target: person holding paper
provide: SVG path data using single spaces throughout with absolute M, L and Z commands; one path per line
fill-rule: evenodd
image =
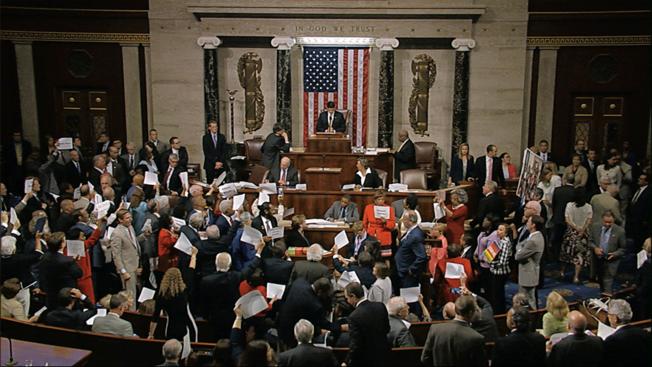
M 356 265 L 356 263 L 352 263 L 344 259 L 340 260 L 340 256 L 336 254 L 333 258 L 333 266 L 338 272 L 343 273 L 346 271 L 351 271 L 355 272 L 362 285 L 369 290 L 377 279 L 373 273 L 374 259 L 370 253 L 364 251 L 359 254 Z M 342 264 L 343 261 L 346 265 Z
M 294 267 L 294 262 L 286 260 L 286 244 L 281 240 L 275 241 L 275 243 L 271 250 L 272 257 L 263 259 L 263 263 L 262 267 L 264 272 L 265 278 L 267 282 L 272 283 L 286 285 L 289 283 L 291 274 Z
M 93 286 L 91 263 L 90 249 L 97 244 L 106 226 L 106 220 L 103 218 L 97 227 L 87 239 L 86 234 L 78 228 L 73 228 L 68 232 L 67 237 L 72 240 L 76 240 L 83 241 L 84 245 L 84 250 L 85 256 L 77 258 L 76 262 L 82 270 L 82 276 L 77 281 L 77 287 L 83 293 L 87 295 L 92 303 L 95 303 L 95 294 Z
M 288 247 L 306 247 L 310 246 L 310 242 L 305 235 L 304 232 L 307 227 L 306 222 L 306 217 L 302 214 L 292 216 L 292 222 L 291 229 L 285 233 L 285 241 Z
M 437 266 L 433 274 L 433 283 L 435 290 L 434 300 L 436 305 L 442 305 L 448 302 L 453 302 L 458 298 L 459 294 L 453 293 L 453 289 L 462 287 L 461 277 L 446 277 L 446 270 L 451 266 L 448 264 L 453 264 L 458 266 L 462 266 L 463 271 L 466 277 L 465 283 L 470 283 L 474 281 L 474 276 L 470 259 L 460 257 L 461 250 L 460 252 L 461 246 L 452 244 L 447 247 L 448 258 L 437 262 Z
M 362 221 L 357 221 L 353 223 L 352 228 L 354 234 L 349 241 L 349 245 L 339 250 L 339 253 L 347 259 L 357 258 L 358 254 L 363 251 L 367 251 L 374 257 L 375 261 L 381 261 L 380 250 L 380 243 L 377 238 L 368 234 Z
M 127 298 L 119 294 L 110 295 L 109 305 L 110 309 L 106 316 L 97 317 L 93 322 L 92 331 L 96 333 L 102 333 L 128 337 L 134 336 L 133 327 L 130 322 L 121 318 L 122 314 L 129 308 Z
M 251 226 L 259 231 L 265 235 L 265 241 L 269 243 L 271 239 L 267 233 L 267 231 L 278 226 L 277 220 L 274 216 L 272 209 L 272 203 L 266 202 L 258 206 L 259 211 L 259 215 L 255 217 L 252 221 Z
M 39 178 L 30 176 L 30 177 L 25 178 L 25 181 L 31 180 L 32 184 L 30 192 L 26 192 L 22 200 L 15 205 L 15 210 L 21 223 L 29 223 L 32 218 L 33 211 L 45 209 L 47 201 L 45 196 L 41 191 L 41 183 Z
M 70 161 L 65 164 L 63 171 L 63 180 L 68 182 L 74 187 L 78 187 L 81 183 L 85 183 L 87 180 L 87 175 L 88 173 L 86 167 L 82 164 L 80 155 L 76 150 L 72 150 L 69 152 L 70 156 Z
M 615 218 L 612 212 L 608 210 L 602 214 L 602 223 L 597 223 L 593 224 L 589 236 L 589 245 L 593 253 L 593 264 L 596 268 L 601 291 L 608 293 L 612 293 L 613 280 L 618 268 L 620 261 L 626 250 L 626 245 L 625 230 L 620 226 L 615 223 Z
M 604 340 L 604 355 L 603 366 L 617 366 L 621 365 L 638 366 L 643 366 L 649 363 L 652 359 L 652 355 L 649 346 L 652 341 L 650 332 L 638 327 L 629 325 L 633 315 L 632 308 L 626 300 L 618 299 L 613 299 L 609 302 L 608 309 L 608 319 L 611 327 L 616 329 L 613 333 Z
M 635 294 L 631 301 L 633 304 L 637 317 L 644 319 L 652 318 L 652 308 L 650 303 L 652 300 L 651 290 L 652 278 L 652 237 L 648 237 L 644 242 L 642 250 L 646 256 L 646 260 L 640 264 L 637 263 L 638 268 L 636 272 L 635 282 Z
M 117 218 L 119 223 L 115 228 L 110 239 L 112 255 L 113 260 L 116 270 L 121 278 L 123 289 L 130 291 L 134 295 L 138 294 L 137 287 L 142 270 L 142 266 L 140 262 L 140 256 L 141 250 L 140 241 L 144 241 L 145 235 L 137 236 L 132 224 L 132 216 L 129 211 L 122 209 L 117 212 Z M 131 311 L 135 311 L 136 307 L 132 304 Z
M 323 218 L 327 220 L 339 220 L 351 223 L 359 220 L 360 216 L 358 211 L 357 204 L 351 201 L 351 196 L 347 194 L 341 197 L 340 200 L 334 202 L 325 213 Z
M 379 176 L 376 170 L 371 168 L 366 158 L 359 158 L 356 163 L 356 173 L 353 181 L 357 189 L 364 188 L 384 188 L 383 182 Z
M 246 240 L 248 236 L 245 236 L 245 231 L 253 233 L 254 235 L 258 235 L 259 231 L 251 226 L 252 221 L 250 212 L 243 212 L 236 221 L 237 231 L 230 244 L 230 252 L 233 258 L 233 269 L 239 271 L 246 267 L 246 265 L 254 260 L 256 252 L 255 248 L 255 244 L 247 242 L 241 238 L 245 237 Z
M 165 170 L 161 172 L 160 182 L 164 192 L 170 195 L 181 195 L 183 189 L 181 180 L 179 176 L 180 173 L 185 171 L 179 164 L 179 156 L 175 154 L 170 154 L 168 157 L 168 163 Z
M 204 156 L 204 162 L 203 166 L 206 173 L 207 182 L 210 183 L 223 172 L 225 172 L 226 168 L 227 144 L 225 136 L 218 131 L 218 124 L 216 120 L 211 120 L 208 124 L 206 134 L 203 135 L 202 140 L 202 148 Z
M 65 250 L 66 242 L 65 234 L 61 232 L 53 232 L 47 240 L 47 248 L 48 252 L 43 257 L 39 265 L 39 280 L 40 288 L 47 294 L 46 303 L 49 309 L 53 309 L 57 307 L 57 296 L 60 290 L 67 287 L 72 288 L 76 286 L 77 281 L 83 274 L 82 270 L 73 258 L 64 255 L 63 252 Z
M 399 247 L 395 257 L 396 268 L 400 283 L 398 288 L 407 288 L 419 286 L 419 278 L 427 260 L 424 245 L 425 235 L 421 229 L 416 225 L 417 217 L 414 212 L 407 210 L 404 214 L 401 220 L 407 229 L 406 233 L 399 241 Z
M 181 270 L 178 268 L 170 268 L 165 273 L 155 297 L 155 311 L 152 317 L 149 328 L 148 339 L 153 339 L 155 330 L 160 317 L 161 311 L 165 311 L 168 317 L 167 322 L 165 339 L 176 339 L 183 342 L 184 337 L 188 336 L 191 342 L 196 342 L 198 333 L 196 325 L 188 304 L 191 291 L 193 287 L 194 272 L 196 265 L 197 248 L 193 246 L 191 249 L 191 256 L 189 266 Z
M 0 290 L 1 296 L 0 295 L 1 313 L 2 318 L 11 318 L 19 321 L 36 322 L 39 317 L 35 315 L 28 319 L 27 317 L 28 313 L 26 313 L 25 308 L 21 302 L 16 297 L 21 289 L 20 281 L 16 278 L 12 278 L 4 281 Z
M 459 244 L 460 239 L 464 233 L 464 224 L 468 215 L 468 207 L 464 204 L 469 200 L 465 190 L 453 190 L 450 195 L 451 204 L 445 205 L 444 198 L 439 198 L 439 203 L 446 213 L 446 222 L 447 226 L 445 234 L 449 244 L 453 244 L 454 243 Z
M 89 298 L 77 289 L 69 287 L 65 287 L 55 294 L 56 304 L 47 308 L 51 310 L 44 318 L 44 324 L 48 325 L 76 330 L 82 330 L 86 328 L 86 321 L 97 313 L 95 305 L 90 302 Z
M 363 219 L 363 224 L 367 233 L 377 238 L 381 245 L 381 256 L 384 258 L 389 258 L 392 254 L 391 246 L 392 238 L 392 231 L 396 226 L 394 209 L 385 203 L 385 194 L 381 189 L 374 194 L 374 203 L 366 206 L 364 210 Z M 375 217 L 375 206 L 387 208 L 389 212 L 387 217 Z
M 230 198 L 225 200 L 222 200 L 219 204 L 220 215 L 217 217 L 216 224 L 221 234 L 225 234 L 228 233 L 233 224 L 233 218 L 232 218 L 235 213 L 235 209 L 241 209 L 239 208 L 233 208 L 233 202 Z

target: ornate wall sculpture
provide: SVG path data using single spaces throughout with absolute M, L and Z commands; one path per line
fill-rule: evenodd
M 410 122 L 414 132 L 422 136 L 427 136 L 428 124 L 428 114 L 429 90 L 434 84 L 436 77 L 436 65 L 434 60 L 428 55 L 424 54 L 420 54 L 413 59 L 411 68 L 413 75 L 413 89 L 409 101 L 408 109 Z
M 245 128 L 244 133 L 251 133 L 261 128 L 263 123 L 265 111 L 264 98 L 261 87 L 261 79 L 260 75 L 262 68 L 262 61 L 259 55 L 253 52 L 247 52 L 240 57 L 238 64 L 238 73 L 240 85 L 245 89 Z

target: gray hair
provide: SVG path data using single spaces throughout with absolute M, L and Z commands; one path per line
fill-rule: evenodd
M 208 239 L 213 240 L 218 239 L 220 236 L 220 231 L 218 226 L 216 225 L 211 225 L 206 228 L 206 234 L 208 238 Z
M 485 184 L 492 192 L 495 192 L 497 188 L 497 183 L 495 181 L 489 180 L 490 181 L 486 181 Z
M 242 212 L 244 213 L 240 214 L 240 221 L 246 224 L 251 224 L 252 218 L 251 213 L 247 212 Z
M 309 321 L 305 319 L 301 319 L 294 325 L 294 333 L 296 340 L 300 343 L 306 343 L 306 344 L 311 342 L 314 334 L 314 328 L 313 324 Z
M 451 195 L 455 194 L 458 195 L 460 203 L 462 203 L 464 204 L 468 202 L 468 195 L 465 190 L 457 189 L 451 191 Z
M 418 221 L 418 217 L 415 210 L 405 210 L 403 216 L 404 217 L 408 219 L 411 223 L 416 224 Z
M 196 228 L 200 228 L 203 224 L 204 222 L 204 218 L 203 214 L 198 212 L 191 215 L 189 219 L 189 223 L 192 227 Z
M 612 314 L 615 315 L 620 323 L 627 323 L 631 321 L 633 314 L 630 304 L 626 301 L 621 299 L 613 299 L 609 301 L 608 310 L 608 314 Z
M 307 251 L 306 257 L 308 261 L 314 261 L 318 262 L 322 260 L 322 256 L 323 250 L 322 246 L 319 244 L 315 243 L 310 246 Z
M 177 160 L 178 162 L 179 158 L 178 154 L 174 153 L 171 153 L 168 157 L 168 159 Z
M 163 357 L 167 360 L 178 360 L 181 354 L 182 348 L 182 344 L 178 340 L 174 339 L 170 339 L 165 342 L 163 346 L 162 351 Z
M 220 212 L 224 213 L 231 209 L 232 209 L 233 204 L 232 200 L 228 199 L 230 200 L 224 200 L 220 202 L 219 207 Z
M 17 241 L 15 237 L 8 235 L 7 236 L 3 236 L 1 239 L 1 243 L 0 254 L 2 256 L 9 256 L 13 255 L 16 251 L 16 241 Z
M 387 310 L 389 315 L 397 316 L 400 312 L 401 310 L 407 306 L 407 304 L 404 298 L 399 296 L 397 296 L 389 299 L 387 304 L 386 305 Z
M 231 266 L 232 258 L 231 260 L 231 255 L 227 252 L 222 252 L 217 255 L 215 261 L 216 270 L 220 272 L 228 272 Z

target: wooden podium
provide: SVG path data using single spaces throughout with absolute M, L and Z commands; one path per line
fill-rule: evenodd
M 308 190 L 329 191 L 336 191 L 341 189 L 340 182 L 342 174 L 342 168 L 314 167 L 310 167 L 305 170 L 303 175 L 304 175 Z
M 342 133 L 317 133 L 309 137 L 306 151 L 312 153 L 351 153 L 351 142 L 349 137 Z

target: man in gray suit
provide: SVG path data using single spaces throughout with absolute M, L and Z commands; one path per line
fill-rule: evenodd
M 138 279 L 142 272 L 142 268 L 140 262 L 140 256 L 141 250 L 139 241 L 144 241 L 145 237 L 152 233 L 148 231 L 144 231 L 138 238 L 132 225 L 132 216 L 130 212 L 126 210 L 118 210 L 117 217 L 119 222 L 112 234 L 110 243 L 113 260 L 116 270 L 121 277 L 123 289 L 130 291 L 134 297 L 138 294 L 137 289 L 138 283 Z M 135 312 L 135 302 L 130 309 Z
M 408 315 L 410 310 L 408 305 L 403 297 L 391 297 L 386 305 L 388 311 L 389 317 L 390 331 L 387 335 L 388 342 L 391 347 L 413 347 L 417 345 L 409 329 L 410 323 L 406 321 Z
M 519 292 L 525 293 L 528 298 L 528 302 L 533 309 L 537 310 L 537 301 L 535 291 L 539 283 L 540 262 L 545 245 L 545 241 L 541 231 L 544 226 L 544 219 L 540 216 L 536 215 L 529 218 L 526 225 L 530 235 L 523 241 L 519 242 L 516 246 L 515 260 L 519 262 L 518 271 L 518 276 Z
M 343 220 L 348 223 L 351 223 L 359 220 L 360 218 L 359 212 L 356 204 L 351 201 L 351 196 L 347 194 L 341 197 L 340 201 L 335 201 L 329 208 L 324 215 L 324 219 L 329 220 Z
M 422 364 L 426 366 L 482 366 L 487 365 L 484 346 L 484 337 L 479 333 L 470 327 L 470 323 L 473 319 L 478 307 L 472 295 L 465 295 L 458 298 L 455 302 L 455 311 L 456 315 L 454 320 L 447 322 L 434 324 L 430 327 L 421 357 Z
M 599 282 L 601 287 L 601 291 L 611 293 L 612 291 L 613 279 L 619 265 L 621 257 L 625 254 L 626 238 L 624 229 L 620 226 L 616 225 L 614 214 L 608 210 L 602 214 L 602 223 L 596 223 L 592 226 L 589 239 L 589 245 L 593 252 L 593 264 L 597 273 Z
M 111 295 L 111 298 L 109 304 L 110 310 L 106 316 L 96 318 L 93 324 L 92 329 L 93 332 L 110 334 L 121 336 L 134 336 L 132 324 L 129 321 L 121 319 L 121 316 L 128 307 L 128 302 L 127 298 L 119 294 Z

